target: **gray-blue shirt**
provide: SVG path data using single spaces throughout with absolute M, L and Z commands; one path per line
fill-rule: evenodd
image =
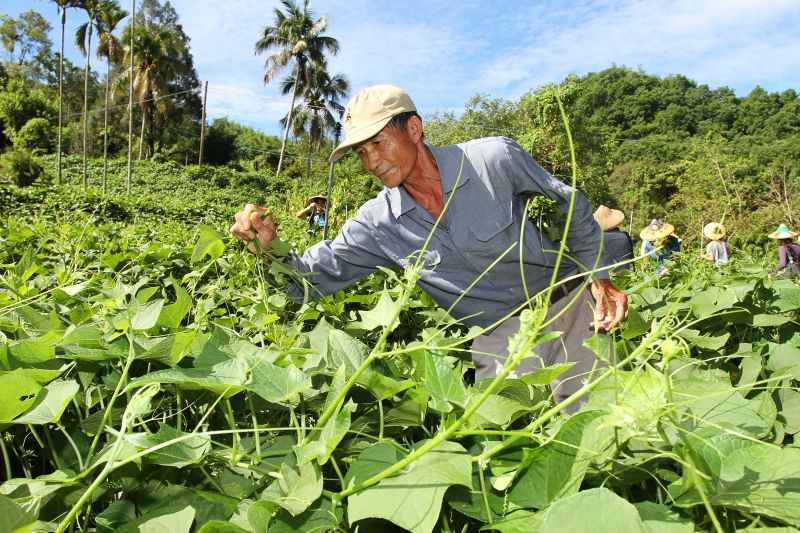
M 438 226 L 434 229 L 435 219 L 411 197 L 403 187 L 386 188 L 375 198 L 362 205 L 356 216 L 346 222 L 334 240 L 321 242 L 307 249 L 301 257 L 292 251 L 284 262 L 299 271 L 311 286 L 308 294 L 313 299 L 349 286 L 379 267 L 403 267 L 414 261 L 409 256 L 421 250 L 432 229 L 433 235 L 423 256 L 425 264 L 418 283 L 441 307 L 447 309 L 461 297 L 450 313 L 470 325 L 489 326 L 526 301 L 522 273 L 530 296 L 545 289 L 551 280 L 557 254 L 555 248 L 538 230 L 525 211 L 526 197 L 539 194 L 555 200 L 563 211 L 568 211 L 572 189 L 555 179 L 515 142 L 506 138 L 494 137 L 441 147 L 428 146 L 436 160 L 441 180 L 445 205 L 452 198 Z M 576 190 L 575 206 L 569 232 L 566 237 L 569 253 L 580 264 L 592 268 L 599 252 L 601 231 L 592 215 L 592 207 L 582 194 Z M 564 257 L 559 270 L 559 279 L 577 271 L 576 263 Z M 304 294 L 301 282 L 286 287 L 291 298 L 300 301 Z M 608 278 L 604 270 L 593 274 L 594 279 Z M 483 272 L 510 248 L 501 260 L 482 276 Z M 520 264 L 520 237 L 522 241 L 522 268 Z M 605 266 L 601 259 L 597 268 Z

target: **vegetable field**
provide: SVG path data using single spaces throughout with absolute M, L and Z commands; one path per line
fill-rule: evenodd
M 310 304 L 296 305 L 263 281 L 264 264 L 222 233 L 223 227 L 102 222 L 91 216 L 32 220 L 11 216 L 0 220 L 0 417 L 2 464 L 0 531 L 286 532 L 293 531 L 452 531 L 552 532 L 571 531 L 670 532 L 756 530 L 773 527 L 800 528 L 800 390 L 800 287 L 791 280 L 770 280 L 764 266 L 741 257 L 719 271 L 685 253 L 666 277 L 657 277 L 650 265 L 638 265 L 614 279 L 631 296 L 628 320 L 614 335 L 593 337 L 590 345 L 605 364 L 583 388 L 589 402 L 572 417 L 553 407 L 548 384 L 565 366 L 515 378 L 513 365 L 535 354 L 545 313 L 536 308 L 524 312 L 522 329 L 512 343 L 512 358 L 499 379 L 474 382 L 470 375 L 469 341 L 481 331 L 457 325 L 414 286 L 417 270 L 378 272 L 351 289 Z M 618 359 L 607 361 L 613 341 Z

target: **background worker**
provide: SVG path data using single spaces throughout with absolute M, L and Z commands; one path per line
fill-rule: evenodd
M 620 230 L 619 225 L 625 220 L 625 215 L 621 210 L 611 209 L 604 205 L 600 205 L 593 214 L 594 219 L 596 220 L 603 232 L 602 253 L 603 259 L 607 266 L 625 261 L 633 258 L 632 240 L 629 234 Z M 624 269 L 629 268 L 630 263 L 616 266 L 614 269 L 618 271 Z
M 647 227 L 642 229 L 639 236 L 643 240 L 639 255 L 649 255 L 653 260 L 657 261 L 656 268 L 657 273 L 662 274 L 666 274 L 670 271 L 663 267 L 664 260 L 670 258 L 674 252 L 680 252 L 680 240 L 674 232 L 674 227 L 670 224 L 664 223 L 657 219 L 653 219 Z M 660 251 L 655 250 L 661 246 Z
M 781 224 L 776 230 L 768 235 L 768 237 L 777 241 L 778 247 L 779 262 L 776 268 L 770 275 L 774 277 L 782 276 L 789 277 L 796 277 L 800 275 L 800 245 L 794 243 L 794 239 L 799 235 L 798 232 L 790 229 L 787 224 Z
M 721 223 L 711 222 L 704 226 L 703 230 L 703 234 L 709 241 L 705 249 L 705 253 L 701 256 L 706 259 L 714 262 L 714 266 L 718 267 L 728 262 L 730 254 L 727 244 L 724 240 L 726 233 L 726 229 Z
M 550 292 L 548 314 L 566 310 L 547 330 L 564 331 L 562 336 L 536 347 L 536 353 L 546 365 L 573 361 L 575 365 L 552 383 L 556 403 L 577 390 L 597 359 L 582 343 L 594 333 L 590 326 L 607 331 L 623 321 L 628 298 L 614 287 L 605 271 L 594 272 L 588 280 L 580 276 L 580 268 L 594 264 L 599 253 L 600 229 L 592 217 L 592 207 L 582 194 L 554 179 L 517 144 L 506 138 L 479 139 L 456 145 L 436 147 L 424 143 L 423 124 L 410 97 L 401 89 L 387 84 L 363 88 L 347 105 L 344 115 L 345 140 L 331 154 L 333 162 L 352 149 L 361 161 L 363 168 L 385 186 L 378 196 L 362 205 L 355 217 L 348 219 L 334 240 L 321 242 L 307 249 L 302 257 L 291 251 L 283 262 L 300 272 L 298 278 L 285 287 L 294 299 L 303 298 L 303 282 L 308 283 L 315 298 L 351 285 L 378 267 L 407 267 L 420 258 L 423 267 L 417 282 L 449 314 L 468 325 L 486 328 L 486 333 L 473 341 L 472 352 L 477 378 L 495 376 L 508 354 L 509 337 L 519 331 L 519 311 L 529 304 L 526 294 L 546 292 L 553 277 L 561 284 Z M 572 225 L 564 233 L 572 258 L 562 257 L 558 271 L 556 249 L 537 229 L 526 213 L 527 198 L 538 194 L 554 200 L 563 211 L 568 211 L 571 197 L 575 196 Z M 256 252 L 256 244 L 267 251 L 276 235 L 275 224 L 263 207 L 249 205 L 235 216 L 230 232 Z M 515 371 L 522 373 L 540 367 L 539 358 L 529 357 Z
M 296 213 L 296 217 L 300 219 L 307 219 L 309 227 L 306 231 L 310 234 L 314 234 L 325 227 L 327 214 L 326 215 L 327 198 L 322 195 L 310 196 L 307 201 L 308 205 Z

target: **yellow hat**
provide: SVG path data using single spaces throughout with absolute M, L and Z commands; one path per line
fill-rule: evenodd
M 784 239 L 798 237 L 799 233 L 790 229 L 787 224 L 783 223 L 775 231 L 768 235 L 769 238 L 776 239 Z
M 593 216 L 600 226 L 603 231 L 609 230 L 621 224 L 625 217 L 624 213 L 619 210 L 609 208 L 601 204 L 593 214 Z
M 673 233 L 674 228 L 671 224 L 663 223 L 657 219 L 653 219 L 649 225 L 640 231 L 640 238 L 644 240 L 655 240 L 662 239 Z
M 707 238 L 711 240 L 720 240 L 726 236 L 726 228 L 720 223 L 714 222 L 710 222 L 704 226 L 703 231 L 703 235 Z
M 345 139 L 333 151 L 330 157 L 331 162 L 338 161 L 350 148 L 365 141 L 378 134 L 391 120 L 394 116 L 406 112 L 413 112 L 417 110 L 410 97 L 404 90 L 392 85 L 375 85 L 361 90 L 349 101 L 344 111 L 344 125 Z

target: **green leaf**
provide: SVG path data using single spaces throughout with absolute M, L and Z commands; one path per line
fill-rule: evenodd
M 283 403 L 312 388 L 311 377 L 292 365 L 285 367 L 277 366 L 265 360 L 261 360 L 255 367 L 251 369 L 250 377 L 245 386 L 248 390 L 254 392 L 267 401 L 277 403 Z
M 358 311 L 361 317 L 361 327 L 367 330 L 372 330 L 380 327 L 384 328 L 389 327 L 393 318 L 397 316 L 398 310 L 400 306 L 400 302 L 393 301 L 387 290 L 385 289 L 381 291 L 378 301 L 373 309 L 366 311 Z M 399 323 L 395 320 L 392 329 Z
M 172 280 L 172 284 L 176 292 L 176 302 L 164 306 L 157 321 L 157 325 L 173 329 L 180 327 L 182 321 L 192 308 L 192 301 L 187 291 L 176 281 Z
M 626 533 L 647 533 L 647 529 L 640 518 L 636 508 L 625 500 L 606 488 L 595 488 L 583 491 L 555 502 L 545 511 L 539 533 L 592 533 L 603 532 Z
M 196 509 L 190 505 L 172 505 L 165 507 L 161 507 L 140 517 L 135 520 L 124 525 L 117 529 L 117 533 L 190 533 L 195 517 Z
M 19 417 L 14 420 L 15 423 L 38 424 L 44 424 L 57 422 L 79 389 L 78 383 L 74 380 L 53 382 L 41 389 L 38 393 L 34 403 L 29 410 Z
M 18 416 L 26 411 L 34 404 L 37 395 L 42 387 L 34 380 L 29 377 L 25 369 L 17 369 L 0 375 L 0 423 L 8 423 L 14 420 Z
M 757 314 L 752 316 L 752 325 L 755 327 L 770 327 L 779 326 L 792 321 L 791 317 L 775 314 Z
M 197 533 L 252 533 L 252 530 L 245 529 L 229 522 L 220 520 L 214 520 L 204 523 Z
M 779 420 L 784 426 L 784 431 L 788 434 L 794 434 L 800 432 L 800 393 L 796 390 L 785 388 L 781 388 L 777 392 L 780 407 L 779 416 Z
M 444 494 L 451 485 L 463 485 L 471 489 L 472 466 L 470 457 L 458 443 L 444 442 L 407 466 L 401 473 L 384 479 L 378 483 L 348 497 L 348 518 L 351 524 L 363 519 L 373 517 L 386 519 L 407 530 L 416 533 L 427 533 L 433 530 L 438 520 Z M 396 447 L 386 442 L 379 442 L 362 452 L 345 475 L 345 486 L 349 488 L 357 485 L 397 462 L 402 458 Z M 426 441 L 419 441 L 414 449 L 424 445 Z
M 191 263 L 195 263 L 207 256 L 212 262 L 221 257 L 224 252 L 225 246 L 221 236 L 212 228 L 208 226 L 200 225 L 198 240 L 193 250 L 191 258 Z
M 311 504 L 319 498 L 322 493 L 323 485 L 322 475 L 319 465 L 313 461 L 297 465 L 294 453 L 290 453 L 285 458 L 279 472 L 279 478 L 262 493 L 261 499 L 273 502 L 282 507 L 294 516 L 298 515 L 308 509 Z
M 164 303 L 164 299 L 157 299 L 147 303 L 138 308 L 132 318 L 130 324 L 130 329 L 134 330 L 146 330 L 155 326 L 162 309 Z
M 684 429 L 690 431 L 702 427 L 712 431 L 723 432 L 726 428 L 733 429 L 758 437 L 764 437 L 771 429 L 774 421 L 765 419 L 760 411 L 761 399 L 746 400 L 739 391 L 734 389 L 729 383 L 709 381 L 698 379 L 687 379 L 673 381 L 673 396 L 676 403 L 687 409 L 690 416 L 684 423 Z
M 800 448 L 781 448 L 774 445 L 749 441 L 728 437 L 726 440 L 740 443 L 738 448 L 728 446 L 729 452 L 719 456 L 719 462 L 711 465 L 713 470 L 709 472 L 711 479 L 707 486 L 706 493 L 712 505 L 717 505 L 766 516 L 800 528 Z M 681 506 L 702 505 L 702 500 L 694 489 L 690 489 L 678 497 L 676 503 Z
M 778 375 L 783 375 L 790 376 L 795 380 L 800 380 L 800 349 L 787 344 L 770 344 L 770 353 L 766 368 Z
M 325 464 L 330 456 L 349 429 L 351 424 L 351 413 L 355 410 L 355 406 L 352 402 L 342 408 L 335 417 L 330 417 L 322 428 L 315 428 L 312 440 L 307 444 L 293 447 L 297 456 L 298 464 L 302 464 L 316 458 L 320 465 Z M 343 364 L 333 377 L 325 402 L 325 409 L 331 408 L 344 387 L 345 383 L 345 368 Z
M 137 360 L 151 360 L 158 361 L 169 366 L 174 366 L 190 352 L 198 332 L 191 330 L 186 330 L 159 339 L 143 353 L 137 355 Z
M 226 397 L 230 397 L 244 390 L 247 379 L 248 368 L 243 362 L 236 360 L 223 361 L 211 367 L 185 369 L 181 368 L 152 372 L 132 381 L 129 386 L 139 386 L 150 383 L 172 383 L 188 389 L 204 389 Z
M 466 404 L 469 394 L 464 384 L 460 371 L 460 365 L 455 370 L 443 356 L 434 356 L 431 352 L 425 350 L 425 370 L 424 387 L 428 391 L 435 410 L 444 413 L 450 412 L 453 404 L 463 408 Z
M 63 332 L 55 331 L 50 331 L 39 337 L 30 338 L 11 343 L 9 343 L 8 348 L 10 355 L 15 359 L 21 363 L 35 364 L 50 360 L 55 358 L 55 346 L 60 342 L 63 337 Z
M 211 449 L 211 437 L 200 435 L 194 435 L 148 454 L 147 459 L 158 465 L 180 468 L 199 462 Z M 189 435 L 166 424 L 162 424 L 157 433 L 150 435 L 148 440 L 153 447 L 171 440 Z
M 650 501 L 645 501 L 633 504 L 637 511 L 646 529 L 647 533 L 692 533 L 695 529 L 692 521 L 681 517 L 679 514 L 673 511 L 669 507 Z
M 491 525 L 484 525 L 479 531 L 498 531 L 502 533 L 529 533 L 538 532 L 542 525 L 543 517 L 543 513 L 535 513 L 525 510 L 515 510 L 499 520 L 495 520 Z
M 37 518 L 35 513 L 24 509 L 11 499 L 3 495 L 0 495 L 0 531 L 11 533 L 27 533 L 35 522 Z
M 731 335 L 729 331 L 717 336 L 702 335 L 699 331 L 690 329 L 684 329 L 677 333 L 678 336 L 685 339 L 696 347 L 708 350 L 717 351 L 724 347 Z
M 732 307 L 735 303 L 737 299 L 736 295 L 733 291 L 715 286 L 711 286 L 705 290 L 695 293 L 690 300 L 694 314 L 699 318 L 704 318 Z
M 599 457 L 604 457 L 615 437 L 614 430 L 609 427 L 602 428 L 600 424 L 606 415 L 601 411 L 584 411 L 570 417 L 559 430 L 552 442 L 534 449 L 526 450 L 508 495 L 509 501 L 519 508 L 545 508 L 550 502 L 577 492 L 591 462 Z
M 330 331 L 328 338 L 328 350 L 326 356 L 328 368 L 332 370 L 337 369 L 344 363 L 347 369 L 347 376 L 352 375 L 355 371 L 365 360 L 369 351 L 366 345 L 342 331 L 334 329 Z

